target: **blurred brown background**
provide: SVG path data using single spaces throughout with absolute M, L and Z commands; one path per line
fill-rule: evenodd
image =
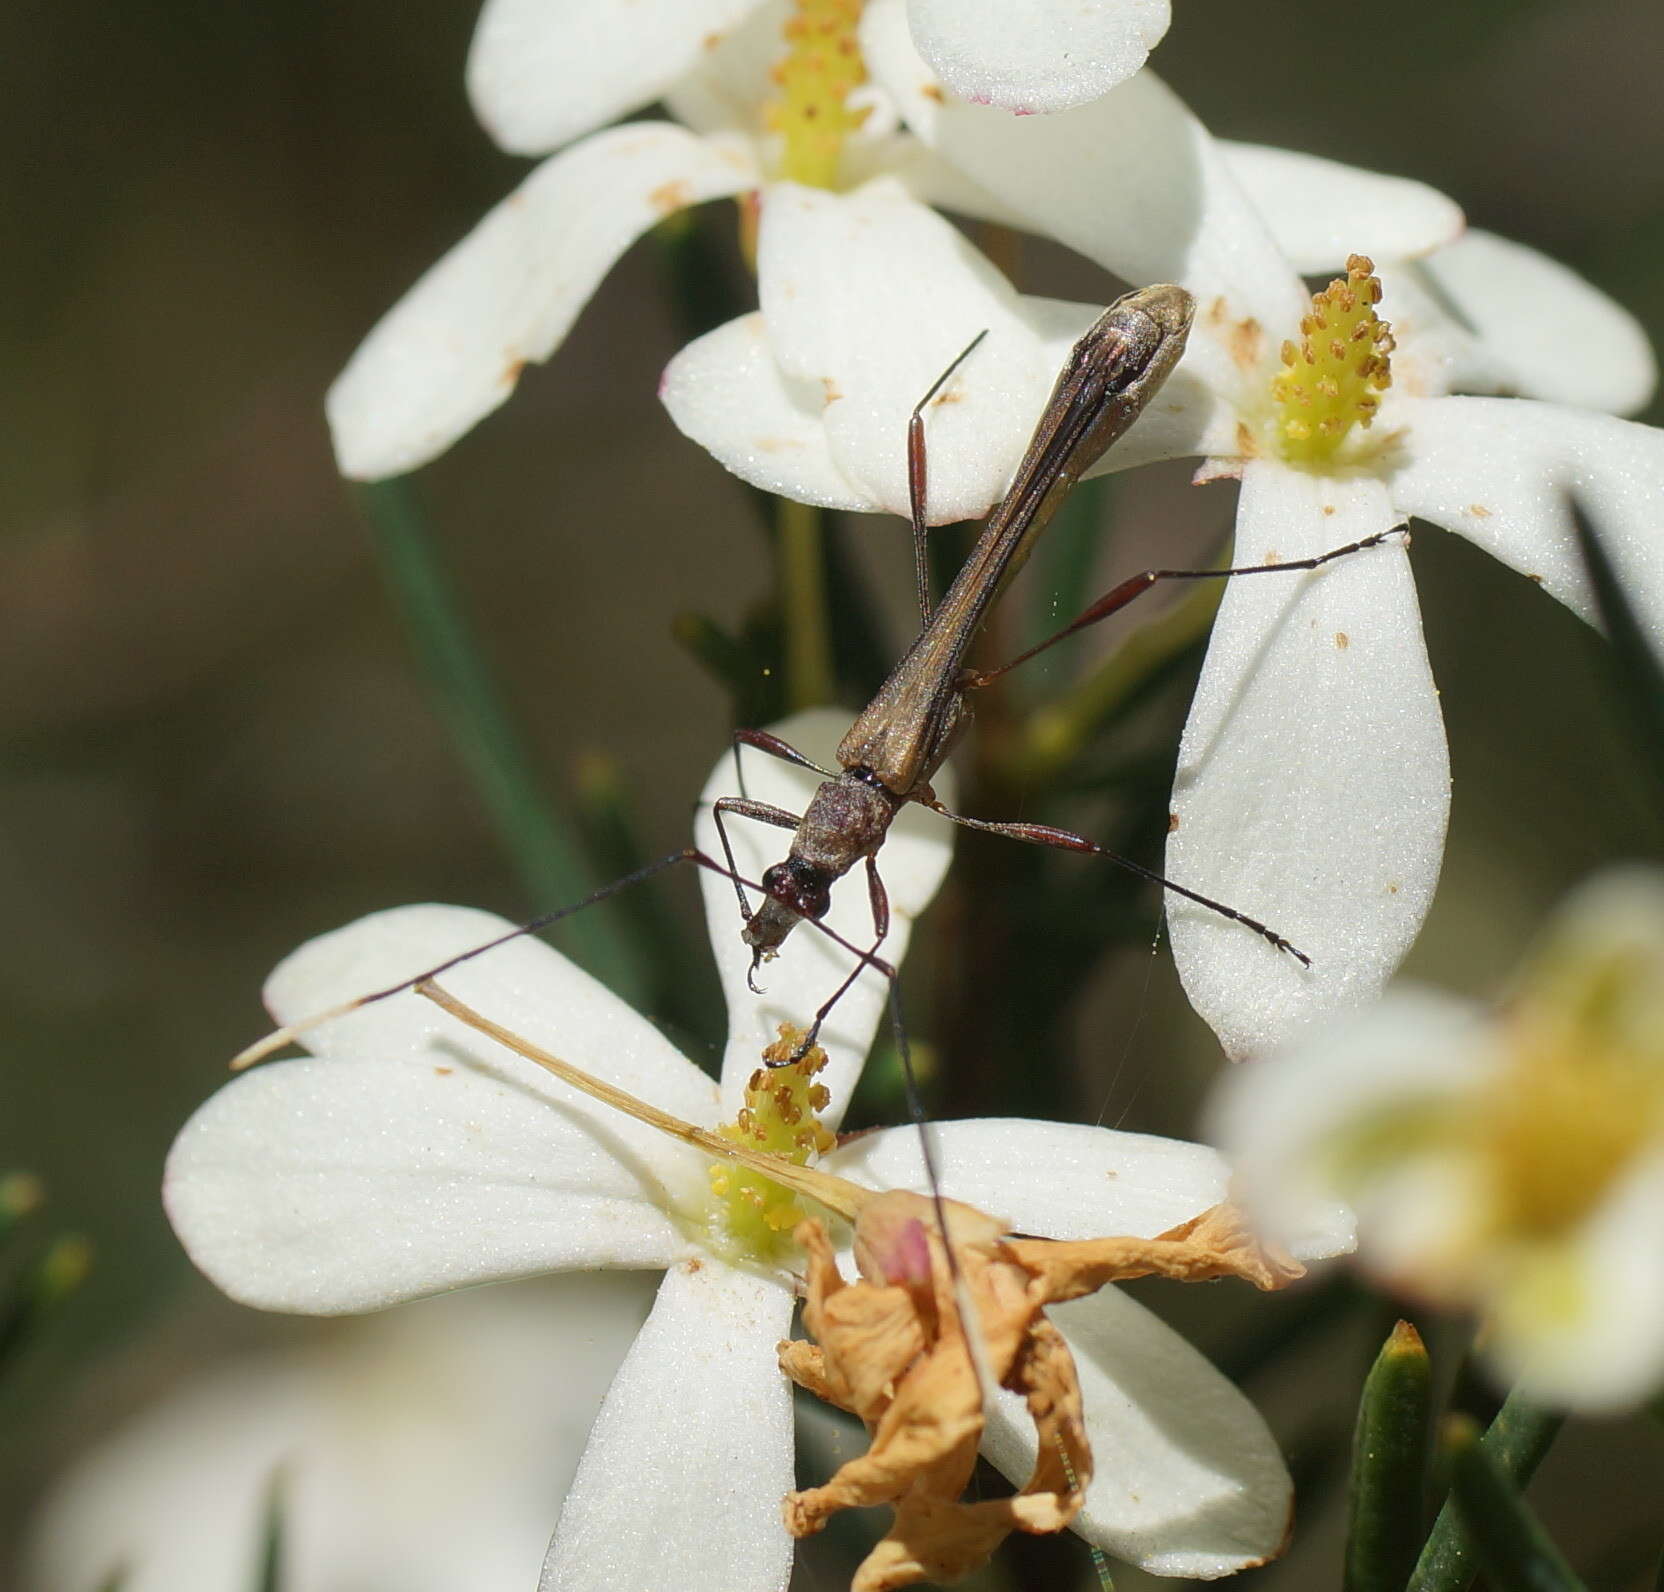
M 431 898 L 530 911 L 429 703 L 357 517 L 333 471 L 320 409 L 323 388 L 372 322 L 524 169 L 495 152 L 466 109 L 460 74 L 474 9 L 427 0 L 13 1 L 0 18 L 0 735 L 0 1009 L 0 1167 L 29 1166 L 49 1184 L 52 1224 L 88 1234 L 98 1261 L 89 1282 L 0 1396 L 0 1528 L 13 1527 L 50 1468 L 141 1393 L 231 1343 L 310 1331 L 232 1308 L 190 1272 L 155 1199 L 171 1134 L 261 1023 L 257 988 L 271 963 L 306 936 L 383 904 Z M 553 790 L 568 790 L 578 756 L 598 749 L 623 767 L 652 853 L 680 844 L 691 800 L 726 735 L 728 703 L 669 638 L 671 616 L 692 608 L 735 623 L 771 580 L 742 490 L 676 434 L 652 397 L 659 368 L 680 342 L 654 250 L 642 246 L 609 279 L 562 352 L 422 481 L 445 555 Z M 1370 11 L 1183 0 L 1156 63 L 1215 129 L 1420 177 L 1456 196 L 1473 221 L 1564 257 L 1664 334 L 1664 130 L 1654 78 L 1664 51 L 1664 11 L 1652 0 L 1406 0 Z M 1469 549 L 1427 531 L 1414 553 L 1452 739 L 1457 811 L 1444 889 L 1413 966 L 1424 976 L 1479 990 L 1505 971 L 1545 905 L 1599 859 L 1658 849 L 1660 831 L 1607 693 L 1598 647 L 1577 622 Z M 1180 1131 L 1214 1054 L 1165 963 L 1137 955 L 1113 967 L 1083 1010 L 1079 1110 Z M 1637 1426 L 1632 1465 L 1574 1432 L 1558 1455 L 1553 1521 L 1601 1587 L 1633 1584 L 1635 1521 L 1656 1520 L 1664 1449 Z M 1229 517 L 1229 487 L 1186 496 L 1180 475 L 1125 490 L 1119 508 L 1204 547 Z M 1088 266 L 1031 248 L 1023 286 L 1090 299 L 1109 290 Z M 863 527 L 902 640 L 909 584 L 899 526 Z M 1266 1386 L 1292 1439 L 1313 1389 L 1286 1374 Z M 1326 1547 L 1316 1534 L 1274 1584 L 1323 1586 Z M 1326 1350 L 1344 1386 L 1366 1348 L 1346 1337 Z M 1215 1350 L 1236 1329 L 1209 1318 L 1197 1330 Z

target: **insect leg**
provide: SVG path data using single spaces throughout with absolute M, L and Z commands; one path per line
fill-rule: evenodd
M 1172 580 L 1204 580 L 1256 574 L 1312 570 L 1339 559 L 1383 544 L 1394 537 L 1409 537 L 1403 527 L 1396 527 L 1308 558 L 1277 563 L 1203 570 L 1160 569 L 1144 571 L 1119 583 L 1062 629 L 999 668 L 987 671 L 966 670 L 960 681 L 961 689 L 969 690 L 985 686 L 1068 637 L 1121 610 L 1160 582 Z
M 986 327 L 972 339 L 935 381 L 910 413 L 907 437 L 908 484 L 916 585 L 921 628 L 927 626 L 932 618 L 927 551 L 927 464 L 924 419 L 924 412 L 959 367 L 987 335 Z
M 926 806 L 963 827 L 1006 836 L 1016 840 L 1099 856 L 1132 873 L 1241 925 L 1258 934 L 1277 949 L 1290 955 L 1305 967 L 1311 967 L 1311 958 L 1267 925 L 1229 906 L 1174 882 L 1159 873 L 1078 834 L 1052 826 L 1018 821 L 995 821 L 981 820 L 954 813 L 938 802 L 926 802 Z
M 751 746 L 771 756 L 819 774 L 824 778 L 837 778 L 840 770 L 824 768 L 779 737 L 761 729 L 741 728 L 733 731 L 733 746 L 737 779 L 744 794 L 743 777 L 739 757 L 741 746 Z
M 724 820 L 725 813 L 745 817 L 782 828 L 795 830 L 801 821 L 800 816 L 778 807 L 743 797 L 722 797 L 713 804 L 713 815 L 723 850 L 729 876 L 733 881 L 743 919 L 749 921 L 752 914 L 737 867 L 737 862 Z M 735 745 L 737 758 L 739 742 L 737 731 Z
M 869 854 L 866 859 L 866 871 L 875 938 L 870 949 L 862 954 L 862 959 L 817 1011 L 811 1025 L 791 1056 L 784 1061 L 765 1064 L 771 1066 L 784 1066 L 800 1060 L 817 1041 L 819 1031 L 825 1019 L 866 967 L 872 966 L 892 981 L 892 996 L 894 989 L 895 968 L 877 957 L 876 953 L 890 930 L 890 910 L 886 891 L 873 856 Z

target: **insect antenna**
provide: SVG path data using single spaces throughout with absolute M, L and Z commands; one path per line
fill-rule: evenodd
M 242 1071 L 266 1059 L 316 1028 L 435 980 L 455 968 L 523 936 L 535 934 L 595 904 L 645 882 L 679 864 L 692 864 L 766 896 L 771 893 L 760 883 L 743 877 L 735 870 L 695 847 L 686 847 L 659 858 L 595 890 L 578 901 L 550 911 L 389 986 L 385 986 L 276 1029 L 238 1053 L 229 1063 L 230 1071 Z M 895 968 L 868 948 L 856 944 L 825 923 L 812 922 L 812 928 L 858 959 L 857 972 L 869 966 L 894 985 Z M 816 1031 L 826 1015 L 824 1008 L 816 1020 Z

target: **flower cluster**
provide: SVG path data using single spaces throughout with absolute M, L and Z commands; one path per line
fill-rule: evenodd
M 1664 648 L 1664 432 L 1626 419 L 1650 397 L 1656 365 L 1634 321 L 1580 278 L 1518 244 L 1475 230 L 1433 189 L 1285 150 L 1218 141 L 1143 62 L 1169 23 L 1168 0 L 1038 0 L 1017 30 L 997 0 L 486 0 L 467 69 L 475 109 L 502 148 L 543 161 L 396 304 L 347 363 L 326 405 L 342 472 L 373 480 L 424 465 L 509 398 L 526 364 L 550 358 L 611 266 L 642 233 L 691 205 L 733 197 L 758 307 L 687 345 L 667 365 L 660 396 L 676 426 L 750 484 L 810 505 L 907 515 L 920 492 L 907 417 L 944 368 L 981 333 L 928 414 L 930 524 L 981 516 L 1005 494 L 1064 357 L 1099 309 L 1021 294 L 942 212 L 1053 238 L 1124 281 L 1161 282 L 1195 314 L 1183 360 L 1097 471 L 1181 458 L 1239 490 L 1232 569 L 1177 759 L 1165 874 L 1233 912 L 1171 901 L 1172 950 L 1191 1001 L 1243 1068 L 1221 1090 L 1213 1122 L 1225 1151 L 1095 1127 L 992 1119 L 837 1134 L 892 988 L 865 944 L 896 964 L 947 865 L 951 779 L 890 790 L 875 759 L 849 776 L 901 810 L 866 892 L 846 887 L 763 968 L 735 930 L 733 880 L 701 873 L 730 1027 L 717 1081 L 563 957 L 485 913 L 428 905 L 379 913 L 302 946 L 267 985 L 272 1016 L 312 1052 L 234 1080 L 190 1119 L 167 1161 L 165 1205 L 195 1264 L 233 1298 L 263 1309 L 339 1315 L 544 1272 L 662 1271 L 655 1303 L 600 1404 L 544 1561 L 543 1589 L 784 1588 L 794 1545 L 842 1508 L 890 1504 L 896 1521 L 855 1579 L 859 1590 L 964 1574 L 1012 1530 L 1063 1530 L 1154 1574 L 1216 1577 L 1275 1556 L 1288 1536 L 1291 1482 L 1261 1417 L 1207 1361 L 1110 1282 L 1133 1276 L 1238 1277 L 1272 1288 L 1351 1246 L 1392 1285 L 1482 1318 L 1491 1359 L 1536 1398 L 1598 1410 L 1637 1403 L 1664 1377 L 1664 1262 L 1653 1232 L 1664 1195 L 1664 884 L 1630 874 L 1581 895 L 1495 1015 L 1439 995 L 1383 992 L 1422 924 L 1438 877 L 1450 797 L 1445 735 L 1402 528 L 1421 520 L 1465 537 L 1590 622 L 1600 611 L 1574 515 L 1590 517 L 1643 636 Z M 714 804 L 734 792 L 727 758 L 704 789 L 695 846 L 753 881 L 815 786 L 809 767 L 753 755 L 726 834 Z M 794 1485 L 791 1383 L 862 1418 L 872 1446 L 822 1482 Z M 829 764 L 847 721 L 821 711 L 777 727 L 778 738 Z M 1018 1483 L 1010 1498 L 964 1500 L 979 1452 Z M 770 911 L 810 913 L 772 882 Z M 811 1341 L 787 1341 L 799 1300 Z M 1283 1250 L 1248 1232 L 1236 1198 Z

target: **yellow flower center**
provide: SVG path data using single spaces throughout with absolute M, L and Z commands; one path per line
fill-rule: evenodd
M 1311 312 L 1300 320 L 1300 341 L 1284 340 L 1281 350 L 1282 369 L 1272 381 L 1277 444 L 1286 461 L 1310 467 L 1330 464 L 1354 427 L 1368 428 L 1375 418 L 1381 392 L 1391 384 L 1390 355 L 1394 345 L 1389 324 L 1375 314 L 1382 290 L 1369 257 L 1354 254 L 1348 258 L 1346 279 L 1334 279 L 1327 288 L 1313 296 Z
M 1637 1153 L 1664 1130 L 1664 1036 L 1658 1032 L 1654 970 L 1627 947 L 1609 947 L 1604 954 L 1549 957 L 1529 995 L 1514 1011 L 1503 1033 L 1513 1041 L 1509 1062 L 1474 1108 L 1475 1137 L 1489 1163 L 1494 1229 L 1515 1239 L 1551 1238 L 1580 1224 L 1606 1197 L 1613 1183 L 1627 1172 Z
M 786 24 L 787 54 L 771 73 L 779 91 L 765 108 L 766 125 L 782 137 L 777 177 L 825 189 L 837 188 L 844 142 L 866 120 L 867 107 L 851 108 L 848 103 L 851 92 L 867 80 L 856 36 L 862 0 L 795 0 L 794 13 Z
M 764 1059 L 777 1065 L 758 1068 L 747 1082 L 744 1104 L 735 1122 L 716 1129 L 723 1137 L 801 1166 L 836 1143 L 835 1135 L 818 1120 L 830 1102 L 829 1090 L 813 1080 L 828 1060 L 820 1046 L 811 1047 L 801 1059 L 793 1059 L 806 1031 L 781 1023 L 778 1041 L 764 1052 Z M 714 1244 L 766 1262 L 778 1259 L 790 1250 L 790 1232 L 806 1215 L 795 1194 L 761 1174 L 721 1162 L 710 1167 L 710 1185 L 717 1202 L 712 1236 Z

